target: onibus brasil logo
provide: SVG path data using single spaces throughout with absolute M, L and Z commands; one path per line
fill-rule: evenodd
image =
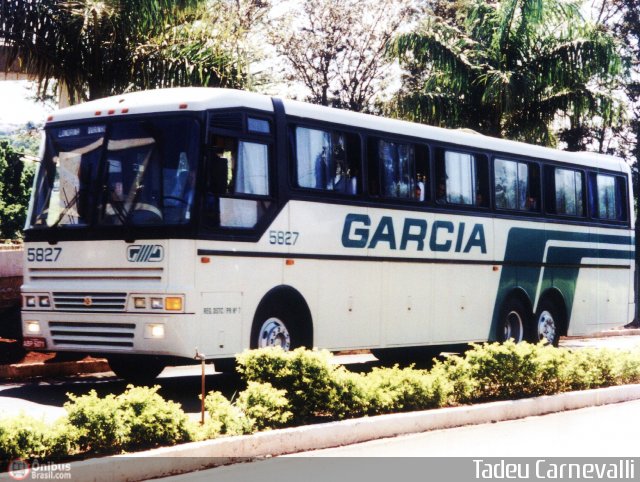
M 68 463 L 58 464 L 51 462 L 42 462 L 37 459 L 35 459 L 30 463 L 22 459 L 12 459 L 8 466 L 8 473 L 11 479 L 19 481 L 26 480 L 71 480 L 71 465 Z

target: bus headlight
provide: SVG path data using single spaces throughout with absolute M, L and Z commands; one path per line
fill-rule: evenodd
M 49 296 L 39 296 L 38 298 L 39 302 L 39 306 L 45 308 L 50 308 L 51 306 L 51 304 Z
M 165 328 L 164 324 L 145 324 L 145 338 L 161 339 L 165 337 Z
M 134 297 L 134 305 L 136 309 L 145 309 L 146 307 L 146 298 L 142 297 Z
M 163 299 L 161 298 L 151 298 L 150 302 L 151 304 L 151 308 L 154 309 L 163 309 L 164 307 Z
M 39 334 L 41 333 L 41 329 L 39 321 L 25 321 L 25 330 L 27 334 L 32 335 Z
M 24 299 L 24 306 L 27 307 L 32 308 L 37 306 L 36 300 L 38 299 L 34 296 L 25 296 Z

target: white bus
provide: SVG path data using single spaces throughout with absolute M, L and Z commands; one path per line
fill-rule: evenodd
M 51 116 L 45 126 L 46 138 L 26 226 L 22 317 L 25 346 L 30 349 L 106 356 L 116 374 L 130 379 L 155 377 L 165 365 L 193 359 L 195 352 L 222 361 L 247 348 L 314 346 L 331 350 L 372 349 L 381 359 L 411 349 L 492 340 L 547 340 L 555 345 L 560 335 L 583 334 L 628 323 L 634 316 L 634 218 L 629 167 L 620 159 L 588 153 L 570 153 L 454 130 L 448 130 L 226 89 L 184 88 L 125 94 L 63 109 Z

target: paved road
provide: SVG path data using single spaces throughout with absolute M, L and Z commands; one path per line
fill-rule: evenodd
M 471 457 L 475 458 L 504 457 L 532 457 L 536 458 L 573 457 L 593 458 L 598 457 L 637 457 L 640 431 L 640 400 L 620 404 L 589 408 L 511 421 L 435 431 L 374 441 L 337 448 L 301 453 L 290 456 L 228 466 L 162 479 L 168 481 L 186 481 L 190 482 L 214 480 L 218 482 L 245 481 L 276 482 L 299 481 L 303 473 L 305 482 L 336 480 L 345 480 L 345 466 L 354 470 L 365 470 L 380 457 Z M 375 469 L 383 471 L 388 468 L 397 479 L 403 466 L 411 463 L 405 459 L 399 462 L 391 460 Z M 350 466 L 336 458 L 350 458 Z M 374 473 L 372 478 L 376 481 L 385 479 Z M 418 480 L 430 480 L 423 473 Z M 453 464 L 464 463 L 456 459 L 449 462 Z M 366 480 L 358 475 L 355 480 Z

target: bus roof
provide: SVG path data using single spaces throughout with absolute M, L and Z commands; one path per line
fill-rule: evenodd
M 590 152 L 571 152 L 486 136 L 460 129 L 448 129 L 327 107 L 290 100 L 283 100 L 285 112 L 289 115 L 305 119 L 311 119 L 435 141 L 439 141 L 471 148 L 486 149 L 508 155 L 527 156 L 579 165 L 620 171 L 629 174 L 631 169 L 621 158 Z M 255 93 L 231 89 L 196 87 L 186 87 L 143 91 L 104 98 L 61 109 L 48 118 L 48 122 L 61 122 L 93 118 L 97 119 L 114 116 L 184 111 L 200 111 L 212 109 L 241 107 L 273 112 L 272 97 Z

